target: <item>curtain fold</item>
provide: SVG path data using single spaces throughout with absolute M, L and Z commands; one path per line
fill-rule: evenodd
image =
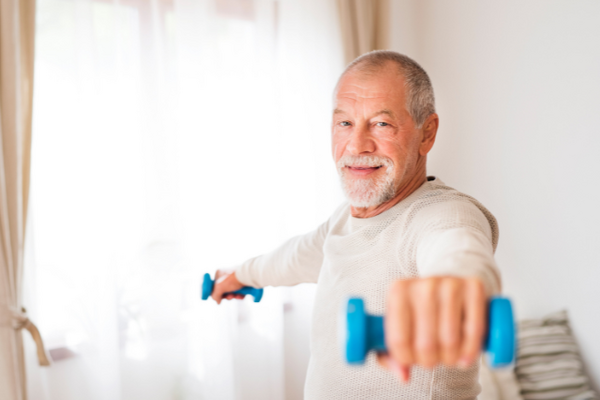
M 388 45 L 388 30 L 389 0 L 337 0 L 344 51 L 344 56 L 346 64 L 363 54 L 378 49 L 385 49 Z
M 25 371 L 21 330 L 25 329 L 29 330 L 38 346 L 38 357 L 41 365 L 49 365 L 39 332 L 35 326 L 28 318 L 25 310 L 22 306 L 22 278 L 24 231 L 28 199 L 31 131 L 35 14 L 35 0 L 0 0 L 0 398 L 8 400 L 26 398 Z

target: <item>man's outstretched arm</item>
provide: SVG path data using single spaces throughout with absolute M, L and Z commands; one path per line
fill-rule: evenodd
M 486 329 L 486 308 L 489 296 L 497 294 L 500 290 L 500 276 L 495 262 L 491 228 L 483 214 L 475 210 L 463 213 L 468 216 L 468 223 L 463 223 L 461 216 L 448 224 L 434 222 L 435 229 L 425 229 L 426 233 L 419 242 L 416 255 L 420 278 L 396 281 L 391 287 L 387 304 L 385 326 L 388 354 L 378 356 L 382 365 L 395 371 L 404 382 L 408 380 L 411 365 L 419 364 L 429 369 L 441 364 L 466 368 L 476 361 L 481 350 Z M 451 213 L 445 219 L 453 219 Z M 454 208 L 460 211 L 461 204 Z M 458 211 L 454 216 L 463 214 Z
M 217 270 L 216 282 L 212 297 L 219 303 L 224 298 L 242 298 L 242 295 L 228 295 L 224 297 L 223 294 L 235 291 L 245 286 L 260 288 L 268 286 L 291 286 L 301 283 L 316 283 L 318 278 L 323 259 L 323 245 L 329 226 L 329 220 L 321 225 L 315 230 L 306 234 L 294 237 L 286 242 L 278 248 L 271 252 L 248 260 L 230 273 L 225 273 Z

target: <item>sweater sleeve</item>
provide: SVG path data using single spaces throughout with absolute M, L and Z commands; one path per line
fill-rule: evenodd
M 258 288 L 268 286 L 291 286 L 302 283 L 316 283 L 318 278 L 323 260 L 323 246 L 328 230 L 329 220 L 315 230 L 304 235 L 297 236 L 289 240 L 272 252 L 250 259 L 236 269 L 236 277 L 243 284 Z
M 440 205 L 424 210 L 425 214 L 419 217 L 427 219 L 431 223 L 425 223 L 426 228 L 419 241 L 417 248 L 417 265 L 420 276 L 424 277 L 444 275 L 466 277 L 477 277 L 483 282 L 488 295 L 494 295 L 500 292 L 501 288 L 500 275 L 494 257 L 494 247 L 492 243 L 492 233 L 489 222 L 481 211 L 475 205 L 460 203 Z

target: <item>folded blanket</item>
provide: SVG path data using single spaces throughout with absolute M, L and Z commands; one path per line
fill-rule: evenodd
M 584 371 L 578 347 L 572 335 L 567 314 L 564 310 L 536 320 L 526 320 L 519 323 L 518 338 L 519 336 L 518 352 L 515 372 L 521 388 L 521 394 L 525 400 L 547 400 L 554 399 L 579 400 L 598 399 L 596 393 L 590 389 L 589 380 Z

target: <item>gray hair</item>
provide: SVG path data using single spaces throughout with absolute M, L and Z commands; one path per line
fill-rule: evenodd
M 356 69 L 363 72 L 374 73 L 381 69 L 387 62 L 394 62 L 398 67 L 400 72 L 404 78 L 405 82 L 407 109 L 417 128 L 421 128 L 425 121 L 431 114 L 435 113 L 435 99 L 432 85 L 429 77 L 423 68 L 416 62 L 407 56 L 394 51 L 384 50 L 376 50 L 364 54 L 357 58 L 348 65 L 342 75 L 343 76 L 350 71 Z

